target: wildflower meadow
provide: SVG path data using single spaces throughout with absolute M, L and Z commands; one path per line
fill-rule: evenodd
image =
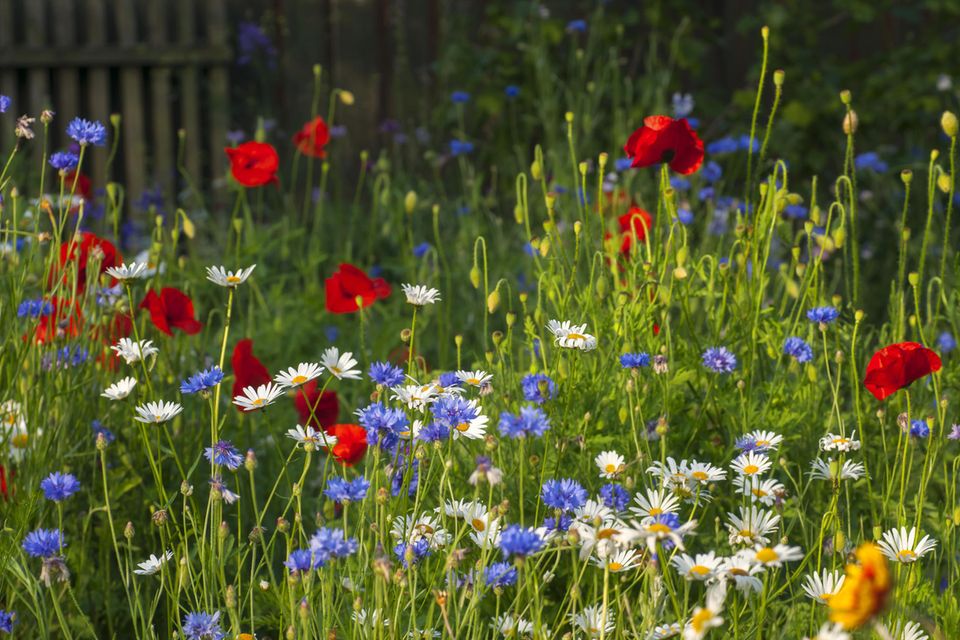
M 856 86 L 836 96 L 816 143 L 832 160 L 816 172 L 783 153 L 775 133 L 792 81 L 769 52 L 770 28 L 754 34 L 760 66 L 748 117 L 726 132 L 703 127 L 694 87 L 675 94 L 666 78 L 636 81 L 590 37 L 594 22 L 578 20 L 556 26 L 570 51 L 554 61 L 581 80 L 557 88 L 543 69 L 482 91 L 501 118 L 479 127 L 477 87 L 449 87 L 427 131 L 375 152 L 345 153 L 337 118 L 358 103 L 342 76 L 335 85 L 318 64 L 306 84 L 313 106 L 294 135 L 280 135 L 261 119 L 242 123 L 251 133 L 224 144 L 222 185 L 204 184 L 177 165 L 186 189 L 133 214 L 123 183 L 109 178 L 125 114 L 101 121 L 56 109 L 31 114 L 0 94 L 0 127 L 16 131 L 15 145 L 2 151 L 0 185 L 0 638 L 247 640 L 433 638 L 665 638 L 950 640 L 960 637 L 958 335 L 960 310 L 955 177 L 959 126 L 953 108 L 910 124 L 939 142 L 908 162 L 863 147 Z M 107 182 L 92 186 L 85 170 L 97 157 L 107 165 Z M 55 130 L 70 139 L 63 149 L 47 144 Z

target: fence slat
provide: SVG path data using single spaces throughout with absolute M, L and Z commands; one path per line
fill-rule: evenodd
M 220 66 L 214 66 L 208 70 L 208 112 L 210 116 L 209 150 L 210 156 L 210 175 L 215 179 L 222 175 L 225 164 L 224 148 L 228 122 L 229 94 L 227 70 Z M 214 46 L 225 46 L 227 42 L 226 14 L 224 0 L 207 0 L 207 39 Z
M 90 117 L 99 120 L 105 124 L 109 123 L 110 109 L 110 86 L 108 69 L 102 66 L 93 66 L 87 72 L 87 94 Z M 105 0 L 86 0 L 85 14 L 87 39 L 84 48 L 101 48 L 106 46 L 107 15 Z M 106 166 L 107 152 L 92 152 L 91 177 L 95 186 L 103 186 L 109 178 L 106 174 Z
M 49 86 L 49 69 L 33 69 L 28 71 L 27 78 L 28 86 L 27 91 L 28 97 L 28 104 L 21 107 L 21 113 L 27 113 L 37 118 L 42 110 L 51 106 Z M 46 22 L 47 9 L 46 0 L 35 0 L 26 4 L 25 9 L 25 28 L 27 44 L 35 46 L 47 44 Z M 39 159 L 40 145 L 33 145 L 31 154 Z
M 130 203 L 141 196 L 145 185 L 145 136 L 144 115 L 142 110 L 143 102 L 142 70 L 137 68 L 124 68 L 120 70 L 123 140 L 127 208 L 130 209 Z M 138 40 L 136 8 L 133 0 L 117 0 L 115 7 L 119 41 L 123 45 L 134 45 Z
M 199 142 L 201 133 L 200 122 L 200 108 L 198 78 L 196 68 L 190 64 L 182 68 L 179 75 L 181 108 L 181 127 L 186 133 L 184 150 L 186 169 L 195 183 L 201 179 L 200 170 L 200 153 Z M 178 25 L 178 41 L 185 49 L 194 45 L 196 28 L 195 7 L 193 0 L 180 0 L 177 13 Z
M 56 109 L 62 115 L 59 119 L 61 125 L 78 116 L 87 117 L 87 113 L 80 113 L 79 102 L 79 73 L 77 69 L 65 68 L 60 68 L 55 71 L 53 78 L 53 87 L 57 94 Z M 53 20 L 53 35 L 56 45 L 67 48 L 75 48 L 76 43 L 75 20 L 75 0 L 53 0 L 51 5 Z M 63 137 L 59 135 L 53 137 L 53 141 L 63 141 Z
M 12 105 L 0 130 L 0 145 L 5 154 L 14 145 L 16 141 L 12 119 L 25 112 L 24 106 L 19 102 L 18 79 L 18 74 L 16 70 L 2 70 L 0 74 L 0 94 L 6 95 L 11 99 Z M 15 45 L 15 31 L 13 7 L 14 0 L 0 0 L 0 49 L 12 49 Z
M 173 148 L 174 136 L 171 112 L 171 104 L 169 98 L 171 94 L 171 68 L 162 64 L 149 69 L 150 95 L 150 103 L 152 107 L 152 127 L 153 131 L 151 176 L 166 198 L 173 183 L 174 171 L 174 153 Z M 160 46 L 167 44 L 166 3 L 147 2 L 147 28 L 151 45 Z

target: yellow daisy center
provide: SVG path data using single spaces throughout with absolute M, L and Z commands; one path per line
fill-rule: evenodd
M 240 282 L 241 280 L 238 276 L 234 275 L 230 275 L 226 277 L 226 282 L 230 284 L 236 284 Z
M 708 609 L 702 609 L 695 613 L 691 620 L 691 625 L 698 633 L 702 632 L 706 629 L 706 625 L 713 617 L 713 613 Z
M 4 418 L 4 420 L 8 425 L 12 425 L 16 422 L 16 418 L 15 414 L 11 413 L 7 414 Z
M 480 380 L 478 378 L 472 377 L 471 378 L 467 378 L 466 381 L 469 384 L 474 385 L 478 385 L 480 384 Z
M 689 569 L 689 573 L 698 575 L 702 577 L 710 573 L 710 569 L 708 567 L 701 565 L 695 565 Z
M 752 491 L 753 495 L 754 495 L 761 498 L 767 496 L 768 494 L 769 493 L 759 488 L 754 488 Z
M 250 403 L 255 406 L 259 406 L 263 404 L 264 400 L 261 398 L 256 398 Z
M 307 381 L 307 377 L 303 375 L 296 375 L 298 376 L 294 376 L 291 380 L 291 383 L 295 385 L 299 385 L 304 383 Z
M 755 474 L 759 471 L 759 467 L 753 464 L 749 464 L 745 466 L 744 465 L 743 470 L 744 474 L 751 475 Z
M 471 525 L 475 530 L 479 532 L 483 532 L 486 527 L 486 523 L 482 520 L 478 518 L 471 519 Z
M 747 571 L 743 569 L 738 567 L 733 568 L 729 569 L 728 574 L 735 576 L 745 576 L 749 575 Z
M 906 561 L 915 559 L 916 555 L 914 551 L 909 549 L 900 550 L 897 554 L 898 558 L 902 561 Z
M 760 447 L 767 447 L 771 446 L 771 442 L 768 440 L 760 439 L 755 441 L 755 446 Z
M 567 334 L 566 338 L 572 340 L 584 340 L 586 339 L 584 335 L 576 333 L 571 333 Z
M 465 432 L 469 430 L 470 426 L 471 425 L 467 422 L 463 422 L 456 425 L 456 430 L 460 432 Z
M 618 471 L 618 467 L 611 463 L 607 463 L 604 468 L 604 471 L 609 474 L 613 474 L 617 472 Z
M 777 552 L 770 548 L 766 547 L 757 551 L 756 555 L 756 559 L 761 562 L 766 563 L 774 561 L 780 558 Z
M 741 529 L 739 532 L 739 536 L 745 538 L 752 538 L 754 534 L 751 530 L 747 529 Z
M 28 433 L 14 435 L 11 439 L 11 443 L 13 447 L 22 449 L 28 445 L 29 439 Z
M 607 564 L 607 568 L 611 571 L 615 572 L 623 569 L 624 564 L 614 561 Z
M 647 527 L 649 531 L 654 533 L 661 534 L 665 534 L 670 533 L 671 529 L 668 525 L 661 523 L 653 523 Z
M 659 507 L 651 507 L 648 511 L 648 515 L 652 517 L 654 517 L 662 514 L 665 512 Z
M 697 471 L 691 472 L 691 476 L 695 479 L 699 481 L 704 481 L 708 479 L 708 474 L 703 471 Z
M 613 537 L 618 531 L 613 528 L 606 528 L 598 530 L 597 535 L 597 539 L 609 539 Z
M 834 438 L 832 442 L 836 445 L 845 444 L 849 443 L 850 441 L 849 439 L 842 437 L 837 437 L 839 438 Z

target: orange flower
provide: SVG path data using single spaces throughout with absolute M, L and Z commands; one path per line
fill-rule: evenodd
M 846 575 L 842 588 L 827 601 L 830 611 L 830 620 L 841 625 L 848 630 L 858 628 L 866 623 L 883 609 L 892 587 L 892 582 L 887 561 L 877 545 L 866 542 L 855 551 L 858 564 L 847 564 Z

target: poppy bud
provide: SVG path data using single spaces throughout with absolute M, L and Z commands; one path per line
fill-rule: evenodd
M 598 162 L 601 173 L 602 173 L 608 161 L 609 155 L 605 152 L 601 152 L 598 157 Z
M 588 170 L 588 166 L 587 162 L 583 161 L 581 161 L 578 165 L 578 169 L 581 176 L 585 176 L 586 175 Z
M 911 183 L 913 175 L 912 171 L 909 169 L 903 169 L 900 174 L 902 182 L 906 185 Z
M 514 214 L 517 224 L 523 224 L 523 210 L 521 205 L 517 204 L 514 209 Z
M 508 328 L 512 327 L 516 321 L 516 314 L 513 312 L 507 312 L 505 315 L 505 321 Z
M 582 221 L 578 220 L 574 222 L 574 232 L 576 236 L 579 236 L 582 230 Z
M 109 119 L 111 124 L 114 128 L 119 128 L 122 118 L 120 112 L 111 114 Z
M 933 149 L 930 154 L 930 158 L 932 162 L 937 160 L 939 157 L 939 150 L 935 149 Z
M 568 124 L 572 124 L 574 120 L 574 113 L 571 111 L 569 111 L 565 113 L 565 119 Z
M 471 269 L 469 273 L 469 278 L 472 285 L 475 289 L 479 288 L 481 280 L 481 273 L 477 265 L 474 265 Z
M 952 178 L 950 175 L 941 173 L 937 179 L 937 187 L 944 193 L 949 193 L 952 183 Z
M 843 122 L 843 132 L 848 135 L 851 135 L 855 133 L 858 127 L 858 117 L 855 111 L 851 110 L 845 115 Z
M 841 102 L 845 105 L 849 105 L 852 101 L 852 93 L 848 90 L 844 90 L 840 92 L 840 96 Z
M 769 36 L 769 26 L 765 25 L 761 27 L 761 35 L 764 40 L 767 40 Z
M 540 163 L 536 161 L 531 164 L 530 169 L 531 177 L 535 180 L 541 180 L 542 174 Z
M 454 336 L 454 340 L 455 344 L 458 348 L 462 346 L 463 342 L 463 336 L 458 334 Z
M 919 274 L 916 272 L 912 272 L 908 274 L 908 281 L 912 287 L 918 286 L 919 282 Z
M 225 592 L 225 602 L 227 607 L 232 609 L 236 607 L 236 594 L 235 589 L 232 585 L 228 585 Z
M 780 87 L 783 85 L 785 78 L 785 73 L 783 69 L 779 69 L 774 71 L 773 76 L 773 81 L 775 86 Z
M 404 204 L 405 210 L 408 215 L 413 213 L 416 207 L 417 203 L 417 194 L 411 190 L 406 195 L 404 200 Z
M 941 118 L 941 126 L 944 132 L 948 137 L 955 138 L 958 134 L 958 129 L 960 129 L 960 125 L 958 125 L 958 120 L 956 115 L 950 111 L 944 111 Z
M 344 90 L 338 90 L 338 96 L 342 104 L 349 106 L 353 105 L 355 101 L 354 93 L 353 95 L 352 92 Z

